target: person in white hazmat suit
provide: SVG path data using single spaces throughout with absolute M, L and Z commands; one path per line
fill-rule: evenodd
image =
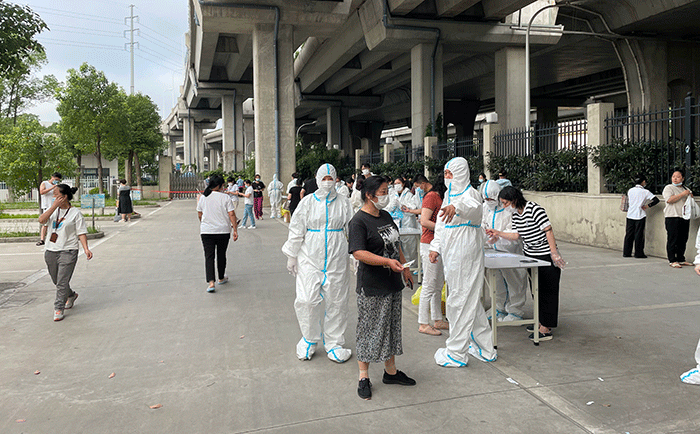
M 688 384 L 700 385 L 700 342 L 699 340 L 696 350 L 695 355 L 696 367 L 686 372 L 680 376 L 681 381 Z M 696 238 L 696 244 L 695 246 L 698 253 L 694 261 L 695 268 L 695 272 L 700 276 L 700 229 Z
M 484 277 L 484 233 L 481 225 L 483 216 L 481 195 L 470 184 L 469 169 L 467 161 L 460 156 L 449 160 L 444 169 L 445 184 L 447 188 L 435 228 L 434 238 L 430 247 L 430 262 L 437 263 L 438 254 L 442 256 L 445 276 L 449 290 L 446 302 L 446 315 L 449 322 L 449 336 L 446 341 L 446 347 L 437 349 L 434 357 L 436 364 L 445 367 L 466 367 L 468 362 L 468 354 L 484 362 L 496 361 L 497 353 L 493 346 L 492 332 L 485 312 L 480 300 Z
M 387 210 L 392 216 L 400 230 L 406 228 L 419 230 L 420 227 L 417 216 L 407 211 L 414 206 L 414 196 L 409 189 L 405 187 L 405 180 L 402 178 L 398 178 L 393 182 L 393 187 L 389 193 L 391 197 Z M 418 254 L 418 239 L 414 236 L 401 236 L 402 248 L 406 261 L 410 261 L 416 259 Z
M 273 179 L 268 186 L 268 191 L 271 209 L 271 218 L 277 218 L 281 217 L 281 212 L 282 190 L 284 187 L 283 183 L 277 179 L 277 174 L 273 174 Z
M 316 177 L 318 190 L 302 199 L 296 209 L 289 226 L 288 238 L 281 250 L 288 258 L 287 267 L 291 274 L 296 276 L 296 297 L 294 305 L 302 336 L 296 347 L 297 358 L 309 361 L 315 352 L 319 343 L 323 344 L 329 359 L 339 363 L 347 361 L 351 356 L 351 350 L 343 347 L 348 314 L 347 300 L 352 277 L 347 237 L 348 224 L 354 214 L 348 198 L 338 195 L 335 189 L 336 170 L 331 164 L 324 164 L 317 170 Z M 321 303 L 325 301 L 325 314 Z
M 522 320 L 524 313 L 523 309 L 526 303 L 528 284 L 526 271 L 522 269 L 503 269 L 497 271 L 496 301 L 492 300 L 492 312 L 495 305 L 498 320 L 507 322 L 512 321 Z M 483 229 L 494 229 L 506 232 L 512 232 L 512 213 L 505 209 L 499 201 L 498 196 L 502 188 L 496 181 L 488 180 L 483 183 L 482 194 L 484 198 Z M 512 241 L 500 237 L 496 240 L 486 237 L 487 246 L 499 251 L 523 255 L 522 246 L 519 240 Z

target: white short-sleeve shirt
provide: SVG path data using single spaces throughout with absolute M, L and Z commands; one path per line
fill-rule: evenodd
M 629 205 L 627 213 L 627 218 L 633 220 L 640 220 L 646 217 L 646 211 L 641 208 L 655 197 L 654 194 L 640 185 L 637 185 L 628 191 Z
M 234 205 L 227 194 L 213 190 L 209 196 L 201 195 L 197 205 L 197 211 L 202 213 L 202 217 L 200 227 L 200 234 L 222 234 L 231 232 L 231 222 L 229 218 L 229 212 L 235 209 Z
M 79 247 L 79 235 L 87 234 L 87 229 L 84 218 L 79 209 L 72 206 L 66 210 L 58 208 L 51 214 L 48 224 L 48 233 L 46 239 L 45 250 L 52 251 L 60 251 L 77 250 Z M 51 242 L 51 238 L 54 231 L 57 235 L 56 242 Z
M 55 191 L 51 190 L 45 194 L 41 194 L 41 209 L 46 210 L 52 206 L 54 199 L 54 192 Z M 42 184 L 46 189 L 51 188 L 52 184 L 50 181 L 43 181 Z

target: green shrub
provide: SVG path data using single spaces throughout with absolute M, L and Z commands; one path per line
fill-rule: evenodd
M 644 175 L 648 178 L 647 188 L 655 194 L 660 194 L 665 185 L 669 184 L 672 173 L 675 167 L 685 171 L 684 156 L 685 145 L 683 142 L 667 143 L 660 141 L 638 141 L 632 142 L 625 139 L 616 139 L 612 143 L 591 149 L 591 156 L 595 165 L 602 169 L 608 191 L 612 193 L 623 193 L 634 186 L 634 179 L 639 173 Z M 690 168 L 691 175 L 686 184 L 692 189 L 700 188 L 700 170 L 696 165 Z
M 535 154 L 528 156 L 511 155 L 505 156 L 496 156 L 490 154 L 488 169 L 492 174 L 496 174 L 501 170 L 506 170 L 509 179 L 514 186 L 522 189 L 536 191 L 587 192 L 587 154 L 585 148 L 563 149 L 555 152 Z

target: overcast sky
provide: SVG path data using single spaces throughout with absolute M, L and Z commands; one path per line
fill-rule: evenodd
M 29 5 L 47 24 L 50 29 L 36 37 L 45 46 L 48 62 L 36 75 L 52 74 L 60 81 L 65 82 L 68 69 L 78 69 L 83 62 L 87 62 L 105 73 L 108 80 L 116 83 L 129 93 L 130 87 L 130 55 L 125 46 L 128 41 L 128 26 L 124 19 L 130 15 L 129 3 L 110 0 L 30 0 L 10 2 Z M 167 115 L 173 106 L 183 80 L 183 69 L 185 52 L 184 35 L 187 31 L 187 21 L 188 9 L 186 0 L 135 0 L 134 15 L 139 17 L 133 27 L 139 29 L 134 40 L 139 43 L 135 51 L 135 91 L 148 95 L 158 105 L 161 116 Z M 55 110 L 56 100 L 30 108 L 29 112 L 38 115 L 43 123 L 58 122 L 60 118 Z

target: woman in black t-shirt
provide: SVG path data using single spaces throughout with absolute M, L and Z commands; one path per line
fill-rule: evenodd
M 396 369 L 394 356 L 403 354 L 401 339 L 401 292 L 404 286 L 402 279 L 412 284 L 412 276 L 408 268 L 404 268 L 405 258 L 401 249 L 398 229 L 390 214 L 382 209 L 389 203 L 388 184 L 382 177 L 374 176 L 365 180 L 362 189 L 363 206 L 355 215 L 349 224 L 349 251 L 359 262 L 357 277 L 358 322 L 356 339 L 359 376 L 358 395 L 364 399 L 371 399 L 371 385 L 368 372 L 370 362 L 384 362 L 385 366 L 383 382 L 387 384 L 416 385 L 415 381 L 402 372 Z
M 260 176 L 256 174 L 255 180 L 252 184 L 253 189 L 254 205 L 254 211 L 256 219 L 262 219 L 263 213 L 263 191 L 266 187 L 264 183 L 261 181 Z

